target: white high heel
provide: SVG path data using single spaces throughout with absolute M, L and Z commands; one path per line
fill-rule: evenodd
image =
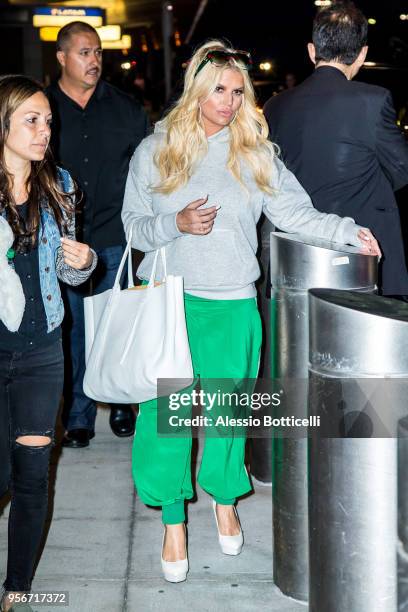
M 239 520 L 238 514 L 235 506 L 233 506 L 234 510 L 238 523 L 240 527 L 240 533 L 236 535 L 224 535 L 220 534 L 217 515 L 216 510 L 216 503 L 213 499 L 213 509 L 218 532 L 218 537 L 221 550 L 224 554 L 229 555 L 237 555 L 241 553 L 243 545 L 243 534 Z
M 189 568 L 187 552 L 187 545 L 186 548 L 186 558 L 172 562 L 166 561 L 163 558 L 163 549 L 166 529 L 163 534 L 162 546 L 161 561 L 162 569 L 164 576 L 165 580 L 169 582 L 176 583 L 182 582 L 186 580 L 187 575 Z

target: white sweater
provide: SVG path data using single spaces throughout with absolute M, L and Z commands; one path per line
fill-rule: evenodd
M 256 226 L 262 212 L 282 231 L 306 234 L 342 244 L 361 245 L 357 235 L 360 228 L 351 218 L 341 218 L 336 215 L 319 212 L 313 206 L 309 197 L 294 176 L 279 159 L 275 158 L 272 185 L 276 192 L 271 196 L 258 188 L 250 170 L 243 165 L 242 176 L 247 192 L 226 167 L 229 151 L 229 127 L 208 138 L 208 151 L 185 186 L 168 195 L 158 194 L 151 187 L 159 182 L 159 173 L 153 161 L 154 154 L 166 135 L 160 128 L 143 140 L 136 150 L 130 162 L 122 213 L 122 218 L 127 236 L 132 226 L 132 246 L 146 254 L 137 272 L 139 278 L 147 280 L 150 276 L 155 251 L 162 246 L 166 246 L 167 271 L 171 274 L 184 276 L 184 289 L 192 294 L 221 299 L 250 297 L 255 295 L 254 283 L 260 274 L 256 253 L 258 248 Z M 176 223 L 176 214 L 190 202 L 208 196 L 208 203 L 204 206 L 221 205 L 212 230 L 208 235 L 194 235 L 179 232 Z M 156 271 L 157 280 L 162 280 L 161 260 Z

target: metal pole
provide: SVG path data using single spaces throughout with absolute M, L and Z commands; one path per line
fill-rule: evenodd
M 201 0 L 199 6 L 195 15 L 189 31 L 185 39 L 185 44 L 190 44 L 193 35 L 196 28 L 201 17 L 204 12 L 208 2 L 208 0 Z
M 172 57 L 171 38 L 173 31 L 173 3 L 169 0 L 165 0 L 162 5 L 162 27 L 163 47 L 164 65 L 165 91 L 166 101 L 168 101 L 170 97 L 172 88 Z
M 408 374 L 408 307 L 394 300 L 351 292 L 313 288 L 309 293 L 310 335 L 310 414 L 320 416 L 323 429 L 311 431 L 309 451 L 310 470 L 309 475 L 310 589 L 309 608 L 311 612 L 397 612 L 397 423 L 406 413 L 406 392 L 401 394 L 401 385 Z
M 308 397 L 307 392 L 309 336 L 308 298 L 307 290 L 312 287 L 330 287 L 356 289 L 367 292 L 375 289 L 377 263 L 375 258 L 362 255 L 358 249 L 298 235 L 278 233 L 271 233 L 271 280 L 273 289 L 271 297 L 275 305 L 274 329 L 270 332 L 276 343 L 274 371 L 276 378 L 288 380 L 292 389 L 290 402 L 284 403 L 291 415 L 307 416 Z M 309 581 L 308 554 L 308 491 L 307 440 L 274 439 L 272 454 L 274 560 L 274 581 L 285 595 L 307 602 Z

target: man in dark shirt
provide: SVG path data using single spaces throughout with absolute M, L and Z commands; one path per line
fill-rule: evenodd
M 364 63 L 366 55 L 367 19 L 353 4 L 338 2 L 317 13 L 313 27 L 313 42 L 308 45 L 309 55 L 316 68 L 313 74 L 298 86 L 270 99 L 265 105 L 264 112 L 269 125 L 271 140 L 279 145 L 283 160 L 309 194 L 315 207 L 320 211 L 353 217 L 357 223 L 370 228 L 379 242 L 383 255 L 380 267 L 380 289 L 384 295 L 400 296 L 408 294 L 408 274 L 404 254 L 400 219 L 394 192 L 408 183 L 408 146 L 396 125 L 391 95 L 386 89 L 352 80 Z
M 60 30 L 57 41 L 57 58 L 61 67 L 60 80 L 49 87 L 48 92 L 53 112 L 52 146 L 55 158 L 74 176 L 83 194 L 79 224 L 82 239 L 95 249 L 100 260 L 88 287 L 78 289 L 68 288 L 67 293 L 71 323 L 69 338 L 70 350 L 69 369 L 64 392 L 64 420 L 67 431 L 62 444 L 74 448 L 87 446 L 94 433 L 96 410 L 95 402 L 84 395 L 82 387 L 85 365 L 83 298 L 91 292 L 99 293 L 112 287 L 125 244 L 125 238 L 120 214 L 122 206 L 129 161 L 137 145 L 147 134 L 149 126 L 147 116 L 139 104 L 126 94 L 101 79 L 102 52 L 100 39 L 95 29 L 83 22 L 71 22 Z M 134 429 L 134 415 L 130 406 L 115 404 L 111 409 L 110 425 L 115 434 L 121 436 L 133 435 Z

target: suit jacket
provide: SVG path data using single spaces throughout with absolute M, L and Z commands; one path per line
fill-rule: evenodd
M 390 92 L 384 88 L 348 80 L 340 70 L 330 66 L 319 67 L 299 86 L 271 98 L 264 107 L 264 113 L 269 125 L 271 140 L 280 146 L 283 160 L 309 194 L 317 210 L 354 218 L 357 223 L 370 228 L 378 240 L 384 257 L 380 267 L 380 287 L 385 295 L 408 294 L 408 274 L 405 259 L 400 220 L 394 192 L 408 183 L 408 146 L 395 123 L 395 115 Z

